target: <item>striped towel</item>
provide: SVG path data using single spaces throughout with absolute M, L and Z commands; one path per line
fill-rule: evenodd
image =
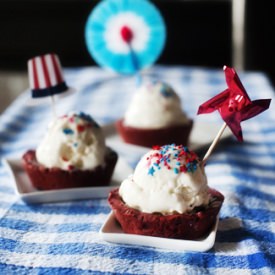
M 274 274 L 275 251 L 275 126 L 274 91 L 264 74 L 255 72 L 239 74 L 252 100 L 262 98 L 273 98 L 270 109 L 262 114 L 242 124 L 245 143 L 238 143 L 234 137 L 221 142 L 209 160 L 206 169 L 209 185 L 223 193 L 226 198 L 220 214 L 220 221 L 214 247 L 209 252 L 183 252 L 137 246 L 107 243 L 101 239 L 98 232 L 110 210 L 105 199 L 91 199 L 87 200 L 33 205 L 24 203 L 15 193 L 11 183 L 11 178 L 2 164 L 0 168 L 0 274 L 170 274 Z M 65 69 L 65 77 L 69 86 L 74 87 L 79 91 L 74 94 L 56 101 L 57 113 L 61 115 L 69 111 L 83 111 L 89 113 L 102 125 L 110 124 L 122 116 L 136 86 L 134 77 L 123 77 L 94 68 Z M 3 114 L 0 119 L 0 158 L 21 156 L 27 149 L 35 148 L 44 134 L 47 126 L 52 117 L 50 104 L 45 103 L 34 106 L 28 104 L 30 92 L 26 91 Z M 175 67 L 164 67 L 159 66 L 146 71 L 145 78 L 151 79 L 160 79 L 172 84 L 182 99 L 182 105 L 189 117 L 196 119 L 197 107 L 208 99 L 226 88 L 223 71 L 197 68 Z M 113 148 L 133 166 L 138 162 L 139 154 L 130 154 L 122 148 Z M 222 124 L 223 122 L 217 113 L 199 117 L 208 123 Z

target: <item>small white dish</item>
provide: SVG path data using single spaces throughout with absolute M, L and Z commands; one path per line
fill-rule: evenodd
M 111 190 L 118 186 L 121 182 L 124 179 L 133 172 L 132 168 L 121 158 L 119 157 L 117 164 L 115 168 L 111 182 L 109 186 L 103 187 L 94 187 L 72 188 L 56 190 L 52 190 L 44 191 L 38 190 L 32 185 L 30 180 L 28 176 L 23 168 L 21 159 L 3 159 L 4 164 L 11 177 L 15 190 L 16 194 L 23 200 L 28 203 L 40 203 L 59 202 L 64 201 L 85 199 L 98 198 L 106 198 Z
M 152 247 L 172 250 L 183 251 L 191 251 L 202 252 L 210 250 L 213 246 L 215 241 L 218 224 L 219 218 L 218 216 L 216 222 L 208 236 L 202 239 L 196 240 L 186 240 L 166 238 L 145 236 L 143 235 L 127 234 L 123 232 L 121 227 L 116 220 L 113 212 L 111 212 L 103 225 L 100 230 L 100 234 L 103 240 L 113 243 L 147 246 Z

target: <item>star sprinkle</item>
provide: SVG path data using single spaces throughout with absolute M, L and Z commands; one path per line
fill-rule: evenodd
M 170 144 L 172 145 L 158 146 L 153 146 L 153 150 L 152 154 L 147 157 L 148 175 L 154 176 L 155 172 L 162 169 L 172 170 L 176 174 L 185 173 L 189 172 L 192 173 L 196 171 L 198 164 L 199 166 L 199 161 L 197 155 L 193 152 L 188 150 L 188 148 L 181 145 Z
M 251 101 L 237 74 L 234 69 L 224 66 L 225 76 L 228 88 L 219 94 L 215 96 L 201 105 L 198 110 L 198 114 L 210 113 L 216 110 L 218 110 L 222 118 L 233 133 L 239 141 L 243 141 L 242 129 L 240 124 L 241 122 L 253 117 L 268 109 L 270 104 L 271 99 L 263 99 Z
M 149 170 L 148 171 L 149 176 L 150 175 L 154 175 L 155 169 L 152 167 L 151 166 Z

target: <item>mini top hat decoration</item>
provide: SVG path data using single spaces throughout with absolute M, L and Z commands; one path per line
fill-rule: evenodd
M 50 96 L 52 101 L 52 108 L 55 116 L 55 110 L 54 95 L 55 95 L 67 92 L 72 91 L 72 89 L 68 87 L 64 79 L 61 66 L 59 59 L 57 55 L 53 53 L 42 55 L 31 58 L 28 62 L 28 70 L 30 86 L 32 98 L 36 99 L 39 98 L 46 97 Z
M 163 18 L 153 4 L 146 0 L 104 0 L 99 3 L 92 11 L 87 20 L 85 31 L 85 38 L 87 47 L 90 54 L 100 66 L 111 69 L 119 73 L 126 74 L 138 74 L 142 68 L 147 67 L 154 63 L 162 51 L 165 43 L 166 35 L 166 30 Z
M 225 66 L 224 67 L 225 76 L 228 88 L 219 94 L 199 106 L 198 114 L 210 113 L 216 110 L 218 110 L 221 116 L 224 121 L 224 123 L 211 145 L 206 154 L 202 162 L 205 163 L 217 144 L 226 127 L 228 126 L 239 141 L 243 141 L 242 129 L 240 124 L 241 122 L 253 117 L 268 109 L 271 101 L 271 99 L 263 99 L 251 101 L 235 70 L 232 68 Z
M 33 58 L 28 61 L 28 69 L 30 86 L 32 93 L 32 97 L 35 98 L 41 97 L 52 96 L 55 94 L 59 94 L 65 92 L 69 89 L 65 82 L 62 71 L 60 62 L 58 56 L 55 54 L 44 54 L 46 55 L 37 56 Z

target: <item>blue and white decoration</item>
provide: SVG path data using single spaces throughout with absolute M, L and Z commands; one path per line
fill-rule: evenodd
M 166 38 L 166 29 L 164 21 L 161 15 L 152 3 L 146 0 L 104 0 L 97 5 L 92 11 L 87 20 L 85 31 L 85 39 L 88 50 L 95 61 L 102 67 L 111 69 L 119 73 L 126 74 L 133 74 L 139 72 L 143 67 L 148 67 L 154 63 L 161 53 L 164 47 Z

